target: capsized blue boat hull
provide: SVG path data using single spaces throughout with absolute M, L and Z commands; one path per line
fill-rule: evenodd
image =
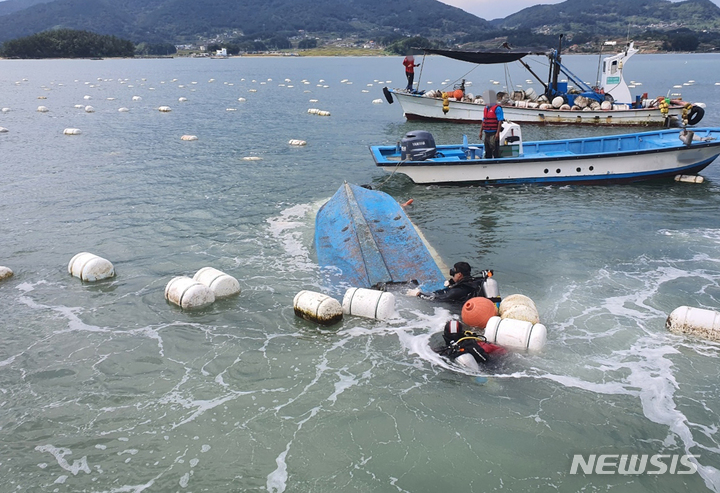
M 405 283 L 417 281 L 423 290 L 432 291 L 443 287 L 444 277 L 428 249 L 398 202 L 388 194 L 345 183 L 317 213 L 315 224 L 315 243 L 319 266 L 330 269 L 336 283 L 352 287 L 372 288 L 387 283 Z

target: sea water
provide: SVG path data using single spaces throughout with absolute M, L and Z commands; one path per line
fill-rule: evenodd
M 704 171 L 705 184 L 687 184 L 669 180 L 622 186 L 511 186 L 498 188 L 417 186 L 400 174 L 389 177 L 374 166 L 367 146 L 397 142 L 406 132 L 420 128 L 431 131 L 439 143 L 477 141 L 478 126 L 405 122 L 398 104 L 385 103 L 381 87 L 404 87 L 401 57 L 341 58 L 243 58 L 207 59 L 0 61 L 0 125 L 10 130 L 0 135 L 0 262 L 16 273 L 0 284 L 0 490 L 64 492 L 331 492 L 720 491 L 720 344 L 671 334 L 664 328 L 667 315 L 679 305 L 720 308 L 720 170 L 716 162 Z M 302 289 L 326 291 L 328 275 L 318 268 L 313 242 L 315 212 L 345 181 L 376 186 L 402 202 L 414 198 L 407 212 L 446 265 L 465 259 L 476 269 L 493 269 L 503 297 L 518 292 L 533 299 L 548 330 L 548 346 L 539 354 L 516 353 L 477 376 L 431 352 L 428 342 L 459 310 L 398 295 L 396 316 L 384 322 L 350 317 L 333 327 L 322 327 L 295 317 L 291 300 Z M 636 55 L 626 67 L 625 78 L 652 97 L 681 91 L 684 99 L 708 104 L 703 126 L 720 126 L 720 57 L 716 55 Z M 190 313 L 166 302 L 162 291 L 172 277 L 192 274 L 208 265 L 238 278 L 242 294 Z M 469 92 L 529 85 L 522 70 L 475 66 L 428 56 L 416 76 L 422 87 L 437 88 L 467 79 Z M 572 472 L 573 457 L 663 456 L 666 473 L 617 474 L 618 466 Z M 114 263 L 116 278 L 87 284 L 67 274 L 68 260 L 86 250 Z M 527 126 L 526 140 L 621 132 L 626 130 Z M 591 84 L 597 70 L 597 56 L 565 56 L 565 64 Z M 692 454 L 697 473 L 679 475 L 670 457 Z M 64 128 L 79 128 L 82 135 L 63 136 Z M 307 113 L 312 108 L 329 111 L 330 117 Z M 306 140 L 307 146 L 288 146 L 290 139 Z

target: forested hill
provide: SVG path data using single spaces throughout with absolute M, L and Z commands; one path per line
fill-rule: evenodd
M 632 37 L 639 40 L 644 33 L 667 41 L 669 35 L 690 37 L 695 46 L 701 42 L 709 49 L 720 48 L 720 8 L 709 0 L 688 0 L 677 2 L 666 0 L 605 0 L 598 2 L 583 0 L 567 0 L 559 4 L 533 6 L 507 17 L 490 22 L 435 0 L 258 0 L 7 0 L 0 3 L 0 42 L 31 35 L 51 29 L 67 28 L 115 36 L 135 42 L 180 44 L 211 40 L 318 37 L 322 40 L 353 37 L 357 40 L 373 40 L 380 43 L 419 36 L 443 45 L 491 41 L 497 45 L 497 39 L 504 37 L 510 41 L 547 46 L 548 40 L 560 33 L 566 34 L 573 43 L 580 44 L 582 40 Z
M 672 2 L 665 0 L 605 0 L 596 2 L 585 0 L 567 0 L 556 5 L 539 5 L 528 8 L 492 23 L 496 28 L 539 30 L 557 32 L 582 32 L 610 36 L 626 35 L 629 29 L 634 34 L 651 30 L 680 30 L 685 29 L 696 32 L 707 30 L 720 32 L 720 8 L 709 0 L 688 0 L 680 2 Z
M 462 10 L 434 0 L 341 0 L 57 0 L 40 3 L 36 0 L 9 0 L 0 3 L 7 15 L 0 8 L 0 42 L 58 27 L 85 30 L 122 37 L 138 42 L 194 42 L 200 37 L 208 37 L 229 32 L 242 35 L 277 33 L 296 35 L 301 31 L 314 34 L 357 35 L 367 37 L 381 37 L 391 35 L 416 35 L 437 39 L 448 39 L 460 34 L 480 35 L 491 28 L 488 22 Z

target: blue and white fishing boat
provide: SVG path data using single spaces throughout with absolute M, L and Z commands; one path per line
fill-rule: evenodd
M 525 183 L 562 184 L 596 184 L 633 182 L 698 173 L 712 163 L 720 153 L 720 128 L 674 129 L 575 139 L 523 142 L 520 127 L 506 121 L 500 135 L 500 157 L 484 159 L 484 144 L 468 144 L 465 135 L 462 144 L 436 146 L 431 133 L 421 130 L 407 133 L 403 139 L 394 146 L 371 146 L 370 150 L 377 166 L 391 173 L 403 173 L 418 184 L 474 184 L 495 185 Z
M 329 270 L 335 277 L 334 284 L 352 287 L 383 289 L 392 284 L 417 283 L 424 291 L 433 291 L 442 288 L 445 279 L 428 247 L 397 201 L 386 193 L 368 189 L 345 182 L 317 214 L 315 224 L 315 245 L 320 266 Z

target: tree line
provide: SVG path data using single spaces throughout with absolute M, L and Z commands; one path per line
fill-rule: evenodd
M 6 58 L 28 58 L 32 59 L 45 58 L 84 58 L 107 57 L 133 57 L 135 53 L 135 44 L 130 41 L 107 35 L 101 35 L 87 31 L 82 31 L 67 29 L 45 31 L 29 36 L 7 41 L 1 46 L 0 53 Z

